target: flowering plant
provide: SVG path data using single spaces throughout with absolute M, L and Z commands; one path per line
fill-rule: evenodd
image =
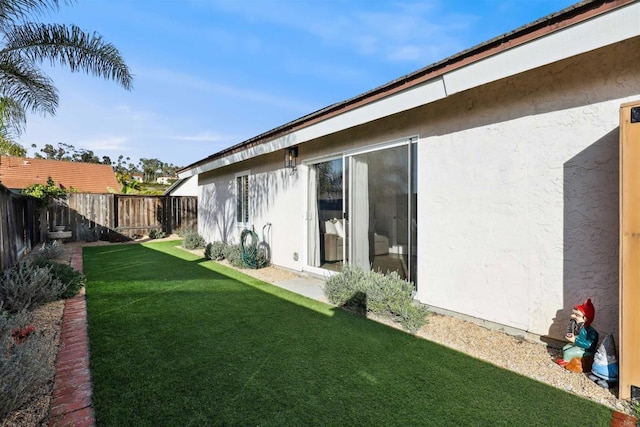
M 27 326 L 21 329 L 19 328 L 14 329 L 11 333 L 11 336 L 16 343 L 20 344 L 26 341 L 29 336 L 34 332 L 35 332 L 35 327 L 33 326 Z

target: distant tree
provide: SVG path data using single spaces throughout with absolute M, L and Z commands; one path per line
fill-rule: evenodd
M 53 82 L 37 65 L 44 62 L 66 66 L 73 72 L 81 71 L 115 81 L 127 90 L 132 88 L 132 76 L 119 51 L 111 44 L 106 42 L 96 33 L 88 33 L 74 25 L 49 24 L 33 22 L 31 16 L 59 9 L 60 0 L 0 0 L 0 100 L 6 100 L 12 104 L 11 117 L 0 114 L 0 128 L 8 129 L 16 124 L 25 125 L 26 111 L 54 115 L 58 104 L 58 94 Z
M 73 145 L 62 143 L 58 143 L 58 148 L 53 147 L 51 144 L 47 144 L 39 151 L 44 154 L 35 153 L 35 158 L 39 158 L 43 159 L 63 161 L 73 161 L 73 153 L 75 152 L 75 148 Z
M 72 161 L 87 163 L 95 163 L 100 164 L 101 160 L 90 150 L 80 149 L 75 151 L 72 157 Z
M 151 159 L 141 158 L 139 162 L 140 169 L 142 170 L 144 182 L 154 182 L 161 172 L 162 172 L 164 164 L 163 162 L 157 159 Z
M 26 149 L 21 145 L 10 140 L 0 137 L 0 154 L 18 157 L 26 157 Z

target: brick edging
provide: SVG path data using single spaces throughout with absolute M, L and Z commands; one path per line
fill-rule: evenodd
M 75 427 L 91 427 L 95 426 L 94 412 L 91 404 L 92 390 L 91 377 L 89 367 L 89 349 L 87 327 L 86 299 L 83 287 L 78 295 L 65 301 L 59 348 L 56 361 L 56 369 L 53 392 L 53 398 L 49 415 L 49 427 L 64 426 L 71 425 Z M 71 266 L 82 273 L 82 247 L 75 247 L 71 259 Z

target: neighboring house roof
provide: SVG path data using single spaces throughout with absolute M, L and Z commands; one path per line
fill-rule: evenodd
M 118 193 L 120 188 L 115 173 L 110 165 L 29 158 L 24 158 L 9 156 L 0 156 L 0 182 L 9 189 L 20 190 L 34 184 L 46 184 L 49 176 L 55 183 L 63 188 L 85 193 Z
M 616 42 L 637 35 L 637 9 L 622 17 L 617 16 L 602 24 L 597 30 L 580 28 L 579 24 L 637 2 L 637 0 L 586 0 L 550 15 L 428 66 L 350 99 L 336 103 L 230 147 L 185 167 L 179 171 L 179 176 L 183 178 L 311 140 L 321 135 L 312 130 L 313 126 L 322 122 L 326 124 L 333 118 L 336 122 L 326 132 L 334 132 L 374 120 L 387 115 L 433 102 L 459 92 Z M 534 47 L 522 57 L 514 59 L 502 54 L 514 48 L 529 45 L 540 40 L 540 46 Z M 548 36 L 562 32 L 569 28 L 579 28 L 574 34 L 559 36 L 553 45 L 549 45 Z M 383 112 L 378 103 L 383 100 L 395 105 Z M 353 113 L 353 117 L 340 119 L 346 113 Z M 299 131 L 295 138 L 282 138 Z

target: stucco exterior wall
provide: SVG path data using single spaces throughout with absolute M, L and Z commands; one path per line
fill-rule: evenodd
M 250 170 L 250 221 L 260 236 L 265 224 L 274 264 L 301 271 L 305 268 L 307 161 L 340 154 L 351 149 L 418 135 L 418 299 L 425 304 L 541 335 L 561 339 L 572 307 L 590 297 L 596 308 L 595 326 L 601 334 L 618 331 L 618 112 L 620 103 L 640 99 L 640 39 L 636 38 L 452 95 L 442 100 L 301 143 L 296 174 L 283 169 L 283 150 L 199 174 L 199 231 L 208 242 L 219 240 L 238 243 L 241 230 L 235 223 L 235 173 Z
M 198 196 L 198 176 L 196 175 L 186 179 L 186 181 L 180 184 L 179 187 L 175 188 L 171 193 L 172 196 Z
M 639 60 L 636 54 L 640 46 L 638 38 L 544 67 L 463 93 L 422 111 L 426 118 L 419 145 L 419 277 L 418 298 L 424 303 L 510 326 L 537 334 L 561 339 L 572 307 L 590 297 L 596 308 L 594 326 L 602 333 L 618 333 L 618 105 L 640 96 Z
M 304 239 L 302 226 L 303 220 L 304 192 L 300 173 L 292 173 L 282 168 L 284 158 L 275 153 L 245 162 L 241 167 L 236 165 L 201 175 L 199 182 L 198 228 L 206 242 L 223 241 L 231 244 L 240 243 L 240 237 L 244 226 L 236 223 L 236 174 L 249 172 L 249 226 L 253 228 L 261 240 L 264 239 L 270 246 L 272 263 L 295 270 L 302 270 L 303 244 Z

